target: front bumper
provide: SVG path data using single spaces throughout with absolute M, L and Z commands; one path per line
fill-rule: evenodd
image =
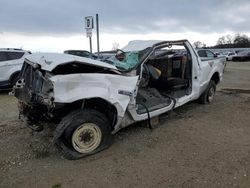
M 25 121 L 25 125 L 34 131 L 39 132 L 43 130 L 43 125 L 39 123 L 39 121 L 38 120 L 34 120 L 34 117 L 29 115 L 30 114 L 29 110 L 30 112 L 29 106 L 23 102 L 22 101 L 18 101 L 17 105 L 19 110 L 19 119 L 21 119 L 24 123 Z

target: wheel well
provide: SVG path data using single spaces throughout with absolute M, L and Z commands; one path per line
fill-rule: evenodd
M 20 71 L 16 71 L 18 72 L 14 72 L 10 77 L 10 81 L 12 85 L 14 80 L 20 73 Z
M 94 109 L 104 114 L 109 120 L 113 130 L 115 123 L 116 125 L 117 117 L 117 112 L 116 107 L 107 101 L 101 98 L 93 98 L 89 99 L 85 99 L 76 101 L 63 107 L 60 111 L 60 115 L 62 115 L 64 116 L 70 112 L 77 109 L 86 108 Z
M 117 111 L 116 107 L 107 101 L 101 98 L 93 98 L 91 99 L 86 99 L 85 102 L 84 107 L 89 108 L 91 108 L 99 111 L 105 115 L 106 115 L 110 122 L 112 126 L 112 130 L 117 120 Z
M 219 73 L 217 72 L 215 72 L 211 78 L 211 80 L 213 80 L 217 86 L 217 84 L 218 84 L 220 80 Z

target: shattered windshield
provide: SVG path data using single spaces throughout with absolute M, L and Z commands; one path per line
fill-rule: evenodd
M 136 66 L 140 62 L 139 59 L 139 53 L 137 52 L 124 52 L 124 58 L 119 60 L 116 56 L 112 56 L 106 60 L 106 62 L 113 65 L 117 67 L 117 69 L 121 70 L 122 71 L 126 71 L 130 70 Z

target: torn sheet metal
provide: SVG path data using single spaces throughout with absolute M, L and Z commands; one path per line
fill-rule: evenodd
M 124 114 L 131 97 L 131 94 L 133 94 L 138 80 L 138 76 L 130 77 L 122 76 L 118 75 L 104 74 L 100 74 L 93 73 L 89 74 L 79 74 L 61 75 L 53 76 L 51 79 L 53 83 L 54 87 L 54 94 L 55 102 L 64 103 L 71 103 L 78 100 L 98 97 L 104 99 L 117 106 L 118 103 L 118 115 L 122 117 Z

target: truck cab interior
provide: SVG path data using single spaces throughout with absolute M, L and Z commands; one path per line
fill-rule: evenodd
M 145 113 L 145 105 L 149 111 L 153 111 L 164 107 L 170 105 L 172 101 L 176 102 L 176 99 L 183 97 L 183 96 L 191 94 L 192 88 L 192 59 L 190 54 L 187 48 L 183 45 L 175 45 L 162 48 L 156 49 L 147 60 L 141 67 L 141 79 L 136 100 L 138 104 L 138 108 L 137 113 Z

